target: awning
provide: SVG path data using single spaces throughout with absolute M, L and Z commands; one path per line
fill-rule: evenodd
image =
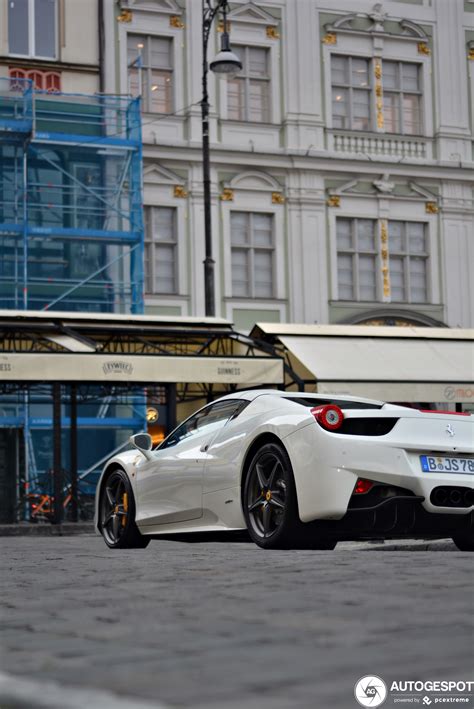
M 328 326 L 308 326 L 257 324 L 258 335 L 266 339 L 270 336 L 284 346 L 289 361 L 301 366 L 314 377 L 319 393 L 349 394 L 391 401 L 424 402 L 447 402 L 474 403 L 474 330 L 395 327 Z
M 206 317 L 172 317 L 152 315 L 103 314 L 55 311 L 24 311 L 0 310 L 0 387 L 9 392 L 11 386 L 29 382 L 51 382 L 117 384 L 177 384 L 181 400 L 215 396 L 237 386 L 243 388 L 252 386 L 277 385 L 284 382 L 283 359 L 261 348 L 248 337 L 234 330 L 231 322 L 222 318 Z
M 0 353 L 0 379 L 7 381 L 32 381 L 95 382 L 192 383 L 196 382 L 237 384 L 244 385 L 277 384 L 283 382 L 283 360 L 266 357 L 200 357 L 120 355 L 37 353 L 32 358 L 32 354 Z

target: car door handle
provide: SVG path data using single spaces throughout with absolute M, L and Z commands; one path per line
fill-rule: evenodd
M 208 448 L 209 448 L 209 444 L 205 443 L 207 444 L 203 444 L 200 448 L 200 452 L 207 452 Z

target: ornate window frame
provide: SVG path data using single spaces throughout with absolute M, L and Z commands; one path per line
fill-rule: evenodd
M 118 23 L 120 63 L 120 84 L 122 93 L 128 93 L 127 38 L 128 34 L 141 34 L 149 37 L 166 38 L 172 40 L 172 54 L 173 88 L 172 104 L 175 111 L 183 106 L 185 101 L 184 73 L 185 75 L 184 58 L 182 49 L 184 24 L 181 20 L 182 11 L 173 0 L 161 0 L 158 5 L 145 0 L 128 0 L 128 2 L 122 2 L 121 7 L 130 8 L 131 14 L 130 21 Z M 171 18 L 178 17 L 179 21 L 172 23 Z M 155 114 L 163 117 L 167 114 Z M 170 121 L 175 116 L 169 116 Z M 183 121 L 182 117 L 178 120 Z
M 235 121 L 228 118 L 227 85 L 226 81 L 219 82 L 218 91 L 219 114 L 222 120 L 238 124 L 247 127 L 250 135 L 257 127 L 280 125 L 282 119 L 281 104 L 281 84 L 280 80 L 281 44 L 279 33 L 279 22 L 265 10 L 250 2 L 229 12 L 228 18 L 230 25 L 230 36 L 232 44 L 266 49 L 268 53 L 270 106 L 270 119 L 268 123 L 248 121 Z
M 372 195 L 357 189 L 358 180 L 352 180 L 336 190 L 329 190 L 327 211 L 329 240 L 330 276 L 329 296 L 332 302 L 344 303 L 339 297 L 337 266 L 337 231 L 336 218 L 359 219 L 372 219 L 378 221 L 379 238 L 382 238 L 381 223 L 391 221 L 400 221 L 400 215 L 403 215 L 403 221 L 420 222 L 425 224 L 428 256 L 427 261 L 427 283 L 428 297 L 426 303 L 394 302 L 401 307 L 407 306 L 422 309 L 425 305 L 441 305 L 441 278 L 439 256 L 439 217 L 436 196 L 429 190 L 414 183 L 403 184 L 404 190 L 408 187 L 410 194 L 406 196 L 392 194 L 397 185 L 389 180 L 385 174 L 380 180 L 376 180 L 372 183 L 375 187 L 375 191 Z M 385 294 L 382 300 L 376 300 L 373 304 L 392 303 L 391 294 Z M 379 253 L 377 262 L 381 279 L 383 266 Z M 365 301 L 352 301 L 362 305 Z
M 285 317 L 287 293 L 286 272 L 285 209 L 285 200 L 282 184 L 272 176 L 264 172 L 249 170 L 236 175 L 228 182 L 223 183 L 220 204 L 220 212 L 222 227 L 221 261 L 223 265 L 223 298 L 227 303 L 227 310 L 230 316 L 233 307 L 264 309 L 268 306 L 278 309 L 282 318 Z M 271 214 L 273 218 L 274 256 L 274 294 L 272 298 L 243 298 L 232 295 L 231 232 L 231 215 L 232 211 Z
M 151 163 L 146 166 L 143 173 L 144 185 L 144 208 L 153 207 L 169 207 L 175 209 L 176 219 L 175 223 L 176 231 L 176 275 L 177 293 L 146 293 L 146 304 L 176 305 L 178 301 L 189 297 L 189 289 L 188 262 L 189 258 L 188 237 L 188 194 L 187 183 L 182 178 L 158 163 Z
M 432 144 L 434 133 L 434 118 L 431 109 L 433 105 L 431 40 L 422 27 L 409 20 L 398 21 L 398 33 L 388 33 L 385 29 L 387 13 L 373 13 L 366 15 L 366 27 L 361 30 L 360 23 L 364 15 L 360 13 L 343 16 L 324 26 L 321 44 L 323 67 L 326 135 L 328 151 L 339 153 L 378 154 L 393 156 L 396 162 L 401 157 L 414 160 L 429 160 L 433 158 Z M 333 127 L 332 111 L 331 58 L 333 54 L 369 60 L 372 72 L 374 105 L 376 120 L 372 131 L 356 131 L 352 129 L 337 129 Z M 385 132 L 383 117 L 383 60 L 389 61 L 415 63 L 419 65 L 422 96 L 422 135 L 404 135 Z

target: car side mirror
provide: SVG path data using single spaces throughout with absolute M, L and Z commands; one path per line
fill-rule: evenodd
M 146 459 L 150 460 L 155 459 L 151 452 L 152 450 L 153 444 L 151 436 L 147 433 L 137 433 L 139 434 L 132 435 L 129 440 L 132 445 L 144 455 Z

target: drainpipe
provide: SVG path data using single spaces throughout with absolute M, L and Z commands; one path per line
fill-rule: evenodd
M 104 10 L 104 0 L 98 0 L 98 29 L 99 51 L 99 93 L 105 93 L 105 68 L 104 64 L 105 58 L 105 33 Z

